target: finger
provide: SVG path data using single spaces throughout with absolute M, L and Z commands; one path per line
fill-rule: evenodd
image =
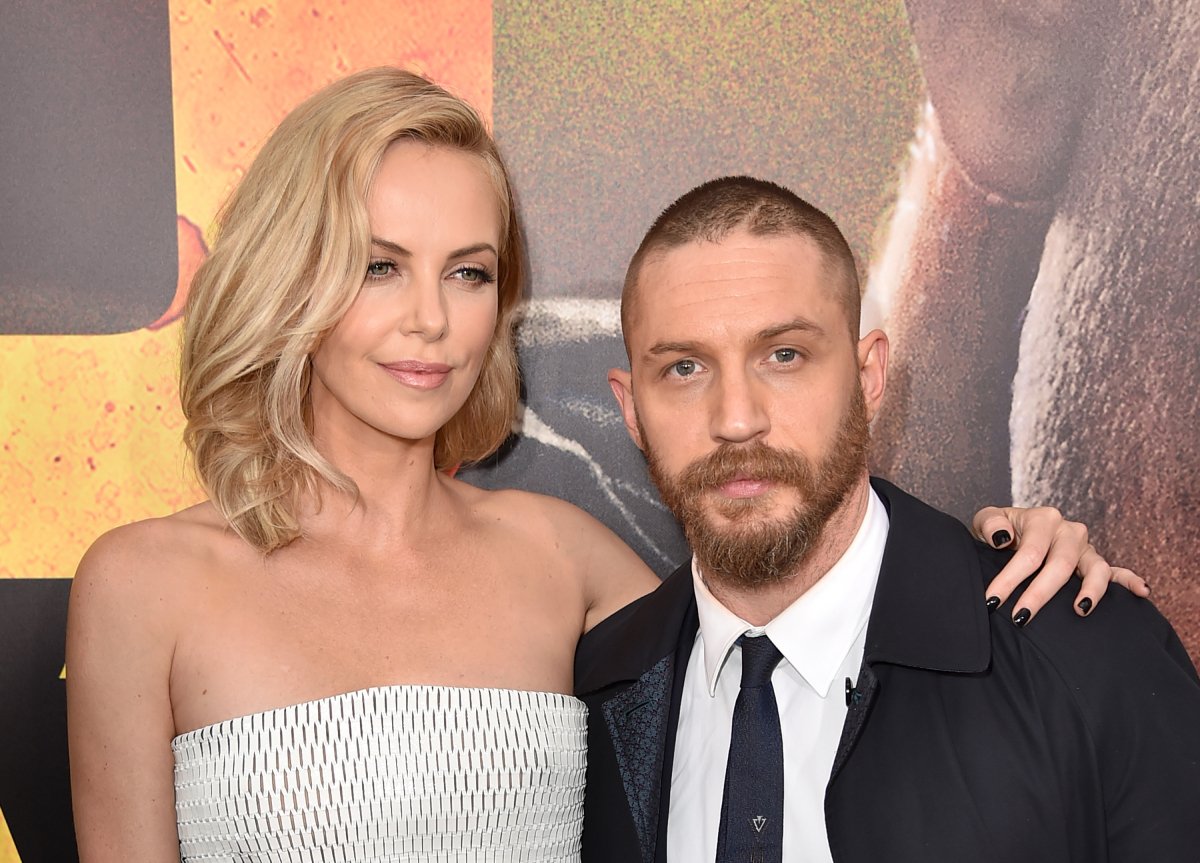
M 1020 545 L 1007 565 L 993 583 L 999 589 L 1012 589 L 1036 570 L 1038 574 L 1014 603 L 1013 622 L 1021 627 L 1030 622 L 1050 599 L 1072 576 L 1080 559 L 1088 549 L 1087 529 L 1078 522 L 1064 521 L 1057 510 L 1041 511 L 1031 510 L 1026 520 L 1028 525 L 1021 534 Z
M 1044 528 L 1035 528 L 1028 534 L 1022 536 L 1010 559 L 987 587 L 988 607 L 992 609 L 1006 601 L 1016 587 L 1035 573 L 1042 565 L 1050 546 L 1052 534 Z
M 1146 580 L 1131 570 L 1123 567 L 1113 566 L 1111 569 L 1113 582 L 1121 585 L 1137 596 L 1145 598 L 1150 595 L 1150 586 Z
M 1037 572 L 1036 576 L 1013 600 L 1012 620 L 1018 626 L 1025 626 L 1035 617 L 1040 610 L 1072 576 L 1073 568 L 1060 562 L 1051 563 L 1048 559 L 1046 564 Z
M 1055 533 L 1043 564 L 1033 580 L 1014 603 L 1016 610 L 1013 616 L 1014 623 L 1021 627 L 1028 624 L 1042 607 L 1070 580 L 1084 554 L 1090 547 L 1085 526 L 1077 522 L 1064 521 Z M 1027 540 L 1022 536 L 1022 545 Z
M 1004 509 L 990 506 L 983 508 L 976 513 L 972 521 L 972 532 L 977 538 L 994 547 L 999 548 L 1008 545 L 1016 534 L 1015 527 Z
M 1090 544 L 1078 562 L 1077 571 L 1082 579 L 1082 584 L 1075 598 L 1074 605 L 1076 613 L 1082 617 L 1090 614 L 1106 593 L 1113 576 L 1113 569 L 1102 556 L 1100 556 Z

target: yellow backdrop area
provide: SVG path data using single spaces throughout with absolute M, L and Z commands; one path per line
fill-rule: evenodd
M 7 419 L 0 433 L 0 489 L 0 578 L 69 577 L 89 543 L 101 532 L 128 521 L 163 515 L 201 499 L 187 468 L 180 437 L 183 422 L 178 406 L 176 377 L 179 295 L 159 327 L 110 336 L 0 336 L 0 414 Z M 196 268 L 218 208 L 267 134 L 292 107 L 316 89 L 357 69 L 382 64 L 400 65 L 426 74 L 457 92 L 490 116 L 492 105 L 491 3 L 478 0 L 445 0 L 434 5 L 416 0 L 358 0 L 354 2 L 265 3 L 180 1 L 170 3 L 177 209 L 179 215 L 181 285 Z M 163 285 L 164 306 L 178 286 Z
M 3 813 L 0 811 L 0 863 L 20 863 L 20 859 L 6 824 L 3 817 Z
M 178 0 L 170 3 L 174 130 L 180 270 L 178 285 L 163 285 L 164 307 L 174 294 L 169 313 L 149 328 L 110 336 L 0 336 L 0 489 L 0 578 L 70 577 L 87 546 L 103 531 L 129 521 L 168 514 L 202 498 L 185 460 L 176 376 L 181 305 L 188 280 L 205 253 L 216 211 L 270 130 L 305 96 L 352 71 L 376 65 L 398 65 L 424 73 L 470 101 L 490 118 L 492 107 L 492 10 L 488 0 L 374 0 L 255 3 Z M 0 811 L 0 863 L 21 863 L 14 841 Z

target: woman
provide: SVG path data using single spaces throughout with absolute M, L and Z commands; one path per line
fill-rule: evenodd
M 112 860 L 573 860 L 579 851 L 586 715 L 571 693 L 573 649 L 581 633 L 658 582 L 637 557 L 604 527 L 567 503 L 518 491 L 484 492 L 451 477 L 453 467 L 492 453 L 508 434 L 519 390 L 511 330 L 523 272 L 521 242 L 506 170 L 480 119 L 461 101 L 411 73 L 379 68 L 336 83 L 296 109 L 270 138 L 222 213 L 218 239 L 193 284 L 186 315 L 181 382 L 187 441 L 210 500 L 171 516 L 122 527 L 99 539 L 80 565 L 72 593 L 68 647 L 72 776 L 81 858 L 87 863 Z M 1097 599 L 1108 569 L 1088 550 L 1085 588 Z M 1033 520 L 1025 535 L 1063 531 L 1057 515 Z M 1087 540 L 1057 545 L 1073 567 Z M 1020 529 L 994 511 L 987 531 Z M 1038 588 L 1047 596 L 1067 576 L 1049 574 Z

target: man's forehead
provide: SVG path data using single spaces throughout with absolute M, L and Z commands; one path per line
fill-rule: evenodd
M 754 233 L 745 227 L 739 227 L 716 239 L 698 238 L 678 245 L 662 245 L 651 249 L 644 258 L 643 267 L 675 268 L 716 260 L 741 261 L 810 259 L 817 263 L 823 262 L 824 256 L 816 241 L 807 235 L 794 232 L 770 233 Z
M 635 329 L 658 332 L 705 322 L 715 326 L 726 322 L 731 315 L 758 324 L 831 312 L 836 302 L 836 291 L 825 284 L 829 279 L 820 249 L 809 238 L 795 234 L 760 237 L 743 231 L 716 242 L 698 241 L 659 251 L 644 261 L 637 285 L 636 313 L 631 321 Z

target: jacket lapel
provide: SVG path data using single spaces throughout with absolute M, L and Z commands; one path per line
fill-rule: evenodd
M 984 671 L 990 664 L 990 631 L 981 591 L 983 584 L 975 542 L 956 519 L 935 510 L 883 480 L 872 478 L 872 486 L 888 510 L 890 526 L 867 630 L 863 664 L 852 695 L 830 778 L 830 785 L 849 758 L 881 690 L 873 666 L 882 663 L 949 672 L 972 673 Z
M 610 740 L 637 837 L 642 863 L 654 863 L 665 843 L 659 840 L 669 802 L 669 782 L 683 671 L 698 627 L 689 563 L 679 568 L 656 591 L 598 626 L 582 640 L 576 663 L 576 693 L 582 696 L 612 688 L 613 692 L 598 704 Z
M 667 721 L 670 709 L 673 675 L 673 655 L 664 657 L 631 686 L 604 702 L 602 708 L 605 722 L 611 737 L 623 785 L 637 833 L 643 863 L 653 863 L 660 811 L 659 801 L 664 782 L 664 756 L 667 746 Z
M 829 784 L 832 784 L 851 753 L 863 728 L 879 689 L 878 680 L 869 666 L 864 663 L 857 684 L 852 693 L 830 777 Z

